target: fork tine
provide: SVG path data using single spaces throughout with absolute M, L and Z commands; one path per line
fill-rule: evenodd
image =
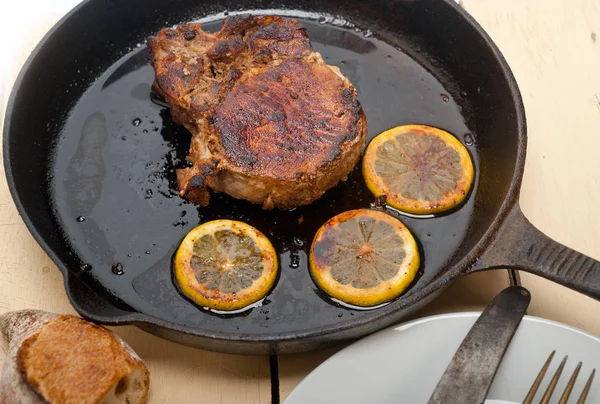
M 540 404 L 548 404 L 551 398 L 562 372 L 568 358 L 566 355 L 561 362 L 557 370 L 551 380 L 540 402 Z
M 595 373 L 596 369 L 593 369 L 587 381 L 583 391 L 577 402 L 577 404 L 584 404 L 586 400 L 588 394 L 591 387 L 592 382 L 594 378 Z
M 554 356 L 556 351 L 552 351 L 543 366 L 533 383 L 528 393 L 523 402 L 523 404 L 531 404 L 540 385 Z
M 581 367 L 583 362 L 579 362 L 570 379 L 559 401 L 559 404 L 567 404 L 570 395 L 577 378 Z

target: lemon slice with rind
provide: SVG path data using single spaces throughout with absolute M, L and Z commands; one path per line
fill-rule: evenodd
M 342 213 L 329 220 L 317 231 L 312 244 L 309 257 L 311 274 L 319 287 L 330 296 L 348 304 L 365 307 L 375 306 L 392 300 L 404 292 L 414 279 L 419 269 L 420 259 L 417 245 L 410 231 L 397 219 L 383 212 L 365 209 L 359 209 Z
M 243 222 L 228 220 L 217 220 L 202 224 L 189 232 L 180 245 L 174 259 L 174 278 L 182 293 L 200 306 L 216 310 L 231 311 L 241 309 L 263 298 L 273 286 L 277 277 L 278 265 L 276 252 L 267 237 L 255 228 Z
M 416 214 L 433 214 L 452 209 L 463 201 L 471 188 L 474 176 L 473 164 L 466 148 L 451 134 L 438 128 L 422 125 L 404 125 L 388 130 L 375 137 L 367 147 L 363 160 L 363 175 L 368 188 L 377 197 L 385 197 L 387 204 L 401 211 Z

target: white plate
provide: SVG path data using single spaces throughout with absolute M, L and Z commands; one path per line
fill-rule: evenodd
M 413 404 L 426 403 L 455 352 L 480 313 L 455 313 L 424 318 L 382 331 L 357 342 L 337 353 L 308 375 L 295 389 L 286 400 L 284 404 L 371 404 L 402 403 Z M 578 361 L 582 361 L 583 365 L 569 402 L 575 402 L 593 368 L 600 369 L 600 339 L 587 333 L 565 325 L 527 315 L 521 323 L 508 349 L 488 395 L 487 404 L 521 403 L 550 352 L 556 350 L 555 356 L 538 394 L 538 400 L 564 355 L 570 356 L 551 402 L 556 403 Z M 600 403 L 600 376 L 592 386 L 587 403 Z

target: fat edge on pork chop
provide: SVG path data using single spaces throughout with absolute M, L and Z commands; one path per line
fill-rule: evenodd
M 306 29 L 297 21 L 274 16 L 237 15 L 224 19 L 221 30 L 213 34 L 203 31 L 199 23 L 189 23 L 161 30 L 157 35 L 148 38 L 152 64 L 156 73 L 153 90 L 170 105 L 172 118 L 192 133 L 191 147 L 187 159 L 191 166 L 177 170 L 177 179 L 180 195 L 202 206 L 209 204 L 209 189 L 262 205 L 264 209 L 290 209 L 313 202 L 347 176 L 358 161 L 367 137 L 366 119 L 354 87 L 338 68 L 326 64 L 319 53 L 313 51 Z

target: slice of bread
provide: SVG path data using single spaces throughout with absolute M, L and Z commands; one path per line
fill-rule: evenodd
M 144 403 L 147 398 L 149 386 L 149 373 L 144 363 L 126 343 L 113 333 L 104 328 L 76 317 L 29 310 L 3 315 L 0 319 L 0 328 L 10 341 L 9 352 L 0 383 L 0 402 L 5 399 L 7 403 L 33 403 L 37 402 L 60 403 L 76 403 L 131 404 Z M 38 399 L 33 401 L 32 390 Z

